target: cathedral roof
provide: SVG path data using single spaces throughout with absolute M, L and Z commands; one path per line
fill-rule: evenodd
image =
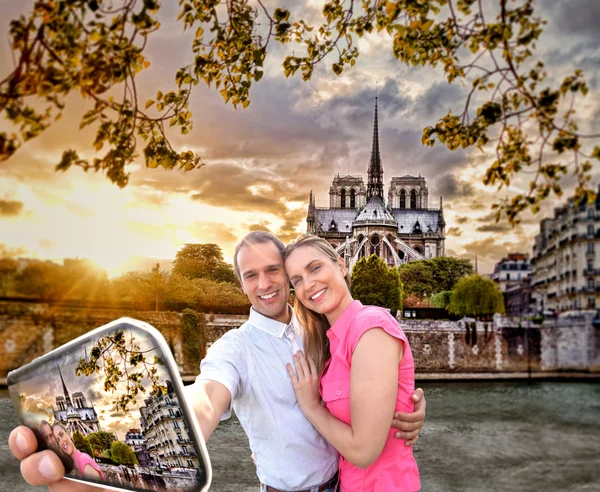
M 343 233 L 347 232 L 351 235 L 352 231 L 352 222 L 356 219 L 357 210 L 352 208 L 335 208 L 331 209 L 319 208 L 314 209 L 315 225 L 317 232 L 320 227 L 322 231 L 326 232 L 331 230 L 331 223 L 334 222 L 336 226 L 335 230 Z
M 420 230 L 424 233 L 437 231 L 440 221 L 440 211 L 436 210 L 412 209 L 392 209 L 391 213 L 398 224 L 398 232 L 406 234 L 413 233 L 417 222 L 419 223 Z
M 356 221 L 367 221 L 371 222 L 384 221 L 395 221 L 394 217 L 390 213 L 379 196 L 372 196 L 369 200 L 364 208 L 360 213 L 356 219 Z

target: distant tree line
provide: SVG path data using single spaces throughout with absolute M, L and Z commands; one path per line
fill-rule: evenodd
M 0 258 L 0 296 L 38 299 L 48 301 L 76 302 L 117 306 L 126 306 L 139 310 L 168 310 L 181 311 L 187 307 L 203 312 L 246 314 L 250 304 L 239 286 L 232 266 L 225 262 L 220 247 L 215 244 L 186 244 L 177 254 L 170 272 L 161 270 L 158 263 L 149 271 L 130 271 L 118 277 L 109 279 L 106 270 L 87 259 L 65 259 L 61 265 L 51 261 L 33 260 L 17 260 L 10 258 Z
M 496 283 L 489 278 L 474 274 L 472 265 L 469 260 L 450 257 L 439 257 L 405 263 L 396 268 L 390 267 L 379 257 L 373 255 L 361 259 L 355 264 L 352 274 L 352 292 L 354 297 L 364 303 L 388 308 L 393 313 L 404 307 L 433 307 L 446 309 L 449 314 L 464 316 L 483 317 L 498 313 L 504 314 L 504 306 L 502 294 Z

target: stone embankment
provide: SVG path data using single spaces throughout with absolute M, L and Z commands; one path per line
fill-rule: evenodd
M 418 379 L 469 379 L 539 377 L 600 377 L 600 327 L 594 326 L 592 313 L 576 317 L 545 321 L 540 325 L 516 318 L 495 317 L 493 322 L 422 320 L 399 320 L 409 340 L 415 361 Z M 0 381 L 4 381 L 8 372 L 93 329 L 123 316 L 127 316 L 147 322 L 159 329 L 174 350 L 176 360 L 180 368 L 184 366 L 181 335 L 181 314 L 172 312 L 142 312 L 121 310 L 66 308 L 45 303 L 22 303 L 10 301 L 0 301 Z M 226 332 L 239 326 L 246 320 L 246 316 L 210 314 L 206 315 L 208 344 L 212 343 Z M 190 380 L 194 375 L 182 373 L 183 379 Z

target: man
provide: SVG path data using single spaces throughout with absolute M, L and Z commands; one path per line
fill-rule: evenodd
M 209 438 L 220 421 L 229 417 L 233 407 L 247 435 L 257 466 L 257 474 L 263 485 L 262 490 L 268 492 L 289 491 L 332 492 L 336 484 L 337 453 L 311 425 L 299 409 L 285 365 L 302 345 L 301 334 L 288 305 L 289 285 L 282 257 L 284 246 L 274 235 L 261 231 L 249 233 L 237 246 L 234 255 L 234 267 L 243 289 L 252 304 L 249 320 L 238 329 L 229 331 L 211 347 L 201 365 L 201 373 L 194 384 L 186 387 L 186 395 L 196 414 L 205 440 Z M 35 453 L 36 443 L 32 433 L 26 427 L 19 427 L 11 433 L 9 440 L 10 449 L 17 458 L 22 459 L 21 470 L 25 479 L 32 485 L 48 484 L 51 492 L 97 492 L 96 488 L 61 480 L 64 471 L 56 456 L 48 451 Z M 425 418 L 425 400 L 420 389 L 412 396 L 417 404 L 414 414 L 396 414 L 392 425 L 401 430 L 395 436 L 407 440 L 407 446 L 415 443 Z

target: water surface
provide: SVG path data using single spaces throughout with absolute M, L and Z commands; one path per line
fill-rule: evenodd
M 421 474 L 423 491 L 458 492 L 502 491 L 539 492 L 577 492 L 600 491 L 600 383 L 546 382 L 458 383 L 421 383 L 427 397 L 427 421 L 415 450 L 415 455 Z M 213 490 L 217 492 L 256 492 L 258 488 L 247 440 L 238 420 L 232 419 L 221 424 L 208 443 L 213 469 Z M 17 461 L 9 452 L 7 442 L 10 431 L 17 423 L 7 390 L 0 390 L 0 481 L 3 490 L 14 492 L 31 492 L 41 490 L 26 484 L 21 478 Z

